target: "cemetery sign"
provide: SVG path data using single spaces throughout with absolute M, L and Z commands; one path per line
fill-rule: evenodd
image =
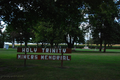
M 17 54 L 17 59 L 23 59 L 24 61 L 24 66 L 26 66 L 26 60 L 61 60 L 61 67 L 63 67 L 63 61 L 70 61 L 71 59 L 71 55 L 63 55 L 63 53 L 71 53 L 71 49 L 69 48 L 17 48 L 17 52 L 25 52 L 25 54 Z M 26 54 L 28 53 L 61 53 L 61 55 L 42 55 L 30 54 Z
M 26 52 L 24 51 L 31 53 L 71 53 L 71 49 L 69 48 L 19 48 L 18 47 L 17 52 Z

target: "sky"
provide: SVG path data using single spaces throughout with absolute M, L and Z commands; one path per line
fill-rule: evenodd
M 2 32 L 6 29 L 6 25 L 8 24 L 6 24 L 2 21 L 1 20 L 1 25 L 5 26 L 4 27 L 2 30 Z

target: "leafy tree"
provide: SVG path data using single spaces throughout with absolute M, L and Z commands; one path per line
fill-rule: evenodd
M 7 30 L 6 28 L 6 41 L 8 42 L 12 42 L 12 48 L 14 48 L 14 45 L 15 39 L 18 35 L 19 34 L 15 31 L 16 30 L 11 28 L 13 27 L 10 27 L 6 26 Z
M 58 30 L 65 30 L 63 31 L 62 31 L 65 36 L 69 34 L 70 36 L 74 37 L 72 45 L 71 43 L 67 44 L 71 46 L 68 47 L 71 47 L 76 39 L 79 35 L 80 33 L 82 36 L 82 31 L 76 31 L 79 30 L 78 25 L 79 27 L 79 22 L 81 22 L 83 18 L 82 14 L 81 13 L 82 11 L 80 10 L 82 5 L 82 1 L 76 0 L 70 0 L 72 1 L 66 0 L 57 0 L 56 2 L 53 0 L 36 0 L 32 1 L 28 0 L 21 1 L 23 0 L 1 0 L 0 5 L 1 8 L 0 8 L 2 20 L 3 20 L 9 25 L 15 29 L 18 33 L 22 33 L 24 41 L 25 41 L 25 45 L 27 45 L 27 41 L 29 40 L 30 36 L 29 36 L 32 29 L 33 31 L 35 27 L 33 26 L 38 22 L 36 21 L 49 22 L 53 24 L 54 24 L 53 29 Z M 53 43 L 51 39 L 51 44 Z M 52 30 L 52 27 L 51 29 L 48 30 Z M 54 39 L 54 36 L 50 36 L 53 37 Z M 72 33 L 74 34 L 71 34 Z
M 81 37 L 79 39 L 83 36 L 82 32 L 83 31 L 79 29 L 79 25 L 81 25 L 79 23 L 83 21 L 83 16 L 81 8 L 82 10 L 82 1 L 76 0 L 70 0 L 72 1 L 65 0 L 63 1 L 59 0 L 55 3 L 57 3 L 57 7 L 60 8 L 61 12 L 63 12 L 62 15 L 64 17 L 59 18 L 62 20 L 63 18 L 63 26 L 62 24 L 63 28 L 62 28 L 64 31 L 64 37 L 65 41 L 68 45 L 69 48 L 72 48 L 74 44 L 74 42 L 78 39 L 76 38 Z M 69 35 L 70 37 L 70 41 L 68 42 L 67 36 Z
M 54 30 L 54 25 L 49 22 L 39 22 L 37 26 L 36 25 L 36 30 L 34 32 L 36 41 L 39 42 L 37 41 L 42 42 L 47 42 L 51 44 L 51 47 L 53 47 L 53 43 L 57 43 L 61 42 L 62 38 L 61 36 L 62 36 L 61 30 L 59 30 L 57 29 L 56 31 L 56 27 Z
M 93 24 L 91 25 L 95 27 L 91 28 L 93 29 L 93 34 L 94 38 L 99 39 L 100 43 L 100 52 L 102 48 L 102 44 L 104 41 L 104 53 L 106 50 L 106 44 L 114 43 L 112 42 L 115 41 L 116 37 L 115 38 L 116 34 L 116 30 L 115 32 L 116 28 L 114 27 L 115 23 L 114 20 L 117 15 L 117 11 L 116 7 L 113 2 L 103 2 L 99 5 L 98 10 L 94 10 L 94 15 L 90 16 L 90 24 Z
M 34 1 L 24 0 L 25 1 L 19 0 L 20 1 L 16 0 L 1 0 L 0 3 L 1 4 L 0 7 L 1 7 L 0 9 L 1 13 L 0 15 L 3 21 L 7 23 L 10 28 L 12 28 L 12 30 L 18 32 L 16 33 L 22 34 L 23 40 L 24 41 L 26 46 L 27 46 L 27 43 L 31 35 L 30 36 L 31 32 L 31 29 L 35 28 L 33 26 L 38 18 L 37 19 L 37 15 L 39 17 L 38 13 L 36 12 L 41 12 L 35 7 L 38 7 L 38 3 L 37 6 L 33 6 L 34 5 L 37 3 L 37 0 Z M 32 5 L 33 7 L 31 7 Z M 36 16 L 33 16 L 34 15 Z
M 82 39 L 81 38 L 83 38 L 82 30 L 79 29 L 79 24 L 82 20 L 83 22 L 83 14 L 80 13 L 82 12 L 80 6 L 81 8 L 82 4 L 81 1 L 75 0 L 67 1 L 69 0 L 62 1 L 64 0 L 57 0 L 56 2 L 50 1 L 50 2 L 48 1 L 47 0 L 46 5 L 47 5 L 49 6 L 44 6 L 44 7 L 49 9 L 45 10 L 47 11 L 42 13 L 45 13 L 41 16 L 45 16 L 44 17 L 41 22 L 45 22 L 46 24 L 49 23 L 53 25 L 51 28 L 45 27 L 43 28 L 46 29 L 48 32 L 48 33 L 43 32 L 42 27 L 41 29 L 43 33 L 50 35 L 51 33 L 52 32 L 49 32 L 49 30 L 53 31 L 52 34 L 55 36 L 50 36 L 52 37 L 48 40 L 52 40 L 48 42 L 53 43 L 54 41 L 55 40 L 55 42 L 57 41 L 58 43 L 58 40 L 56 40 L 55 39 L 61 37 L 62 38 L 64 38 L 66 43 L 67 43 L 69 48 L 73 47 L 74 42 L 76 41 L 78 37 L 81 37 L 78 39 L 84 40 Z M 66 38 L 69 33 L 70 37 L 73 37 L 69 40 L 71 41 L 72 38 L 74 38 L 73 41 L 73 43 L 69 42 L 71 43 L 68 43 L 67 38 Z M 49 3 L 50 5 L 47 4 L 48 2 L 49 2 Z

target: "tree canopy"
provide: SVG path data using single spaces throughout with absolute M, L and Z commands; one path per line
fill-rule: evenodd
M 82 22 L 86 22 L 85 16 L 86 14 L 89 15 L 88 20 L 90 26 L 89 26 L 91 30 L 93 33 L 93 38 L 95 38 L 100 44 L 104 43 L 106 47 L 106 44 L 111 44 L 119 40 L 119 30 L 116 30 L 116 28 L 119 29 L 119 25 L 114 21 L 115 17 L 117 17 L 118 12 L 117 11 L 116 4 L 111 0 L 110 1 L 106 0 L 60 0 L 0 0 L 0 16 L 1 20 L 5 22 L 8 26 L 12 30 L 17 32 L 21 38 L 22 39 L 20 39 L 16 37 L 18 40 L 23 40 L 26 44 L 27 45 L 28 40 L 29 42 L 30 37 L 34 36 L 36 37 L 32 37 L 38 42 L 47 42 L 53 45 L 53 43 L 65 42 L 67 43 L 69 48 L 72 48 L 74 44 L 74 42 L 79 42 L 77 41 L 84 42 L 84 31 L 79 28 L 79 27 Z M 69 35 L 69 40 L 71 41 L 68 41 L 68 37 Z

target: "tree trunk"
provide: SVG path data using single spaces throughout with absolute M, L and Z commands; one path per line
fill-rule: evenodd
M 43 41 L 41 46 L 42 46 L 43 49 Z
M 55 47 L 58 48 L 58 43 L 55 43 Z
M 24 67 L 26 67 L 26 59 L 24 59 Z M 25 41 L 25 49 L 27 48 L 27 41 Z M 27 54 L 26 50 L 25 50 L 25 54 Z
M 100 36 L 100 46 L 99 50 L 101 53 L 102 49 L 102 33 Z
M 109 43 L 108 46 L 109 48 Z
M 27 48 L 27 41 L 25 41 L 25 48 Z M 26 52 L 25 50 L 25 54 L 28 54 Z
M 72 43 L 66 43 L 68 44 L 68 48 L 73 48 L 74 44 Z
M 75 39 L 74 37 L 72 42 L 72 38 L 71 40 L 72 37 L 70 35 L 70 42 L 68 42 L 67 38 L 66 40 L 67 35 L 64 35 L 64 38 L 67 44 L 68 48 L 73 48 Z
M 91 44 L 91 50 L 92 48 L 92 42 Z
M 51 47 L 52 49 L 53 47 L 53 41 L 52 39 L 50 43 Z
M 72 46 L 69 42 L 67 45 L 68 45 L 68 48 L 72 48 Z
M 101 40 L 100 45 L 99 51 L 101 52 L 102 50 L 102 42 Z
M 110 46 L 112 47 L 112 43 Z
M 21 48 L 22 46 L 22 41 L 20 44 Z
M 98 48 L 98 44 L 99 43 L 96 44 L 97 46 L 96 48 Z
M 38 47 L 38 41 L 37 43 L 37 49 Z
M 68 48 L 73 48 L 74 44 L 74 38 L 72 42 L 72 37 L 70 35 L 70 43 L 66 43 L 68 44 Z
M 53 48 L 53 43 L 49 43 L 51 44 L 51 48 Z
M 58 48 L 58 42 L 56 45 L 57 47 L 55 48 Z
M 3 36 L 0 36 L 0 48 L 4 48 L 4 34 L 0 34 Z
M 12 40 L 12 47 L 13 49 L 15 44 L 14 43 L 14 37 Z
M 103 51 L 105 54 L 106 50 L 106 43 L 104 43 L 104 51 Z

